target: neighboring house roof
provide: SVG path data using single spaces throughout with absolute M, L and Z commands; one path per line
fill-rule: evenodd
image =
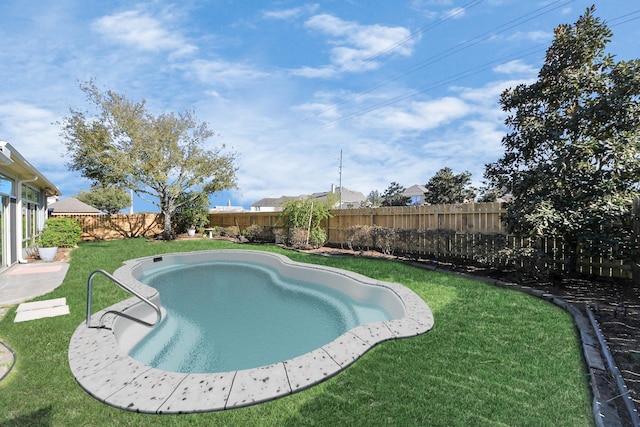
M 211 214 L 220 213 L 230 213 L 245 212 L 245 209 L 241 206 L 230 206 L 226 205 L 228 206 L 215 206 L 209 210 L 210 215 Z
M 53 211 L 54 214 L 71 213 L 96 214 L 101 214 L 101 211 L 73 197 L 67 197 L 49 205 L 49 209 Z
M 287 196 L 282 196 L 278 198 L 264 198 L 252 204 L 251 207 L 279 207 L 285 202 L 289 200 L 298 198 L 299 197 Z
M 423 185 L 413 185 L 407 189 L 401 194 L 407 197 L 423 197 L 427 191 L 426 187 Z
M 336 207 L 341 203 L 343 208 L 348 207 L 360 207 L 361 203 L 366 200 L 366 196 L 360 192 L 350 190 L 344 187 L 336 187 L 334 191 L 315 193 L 310 196 L 318 200 L 326 200 L 329 194 L 335 193 L 340 198 L 337 202 Z
M 282 206 L 282 204 L 290 200 L 299 199 L 303 199 L 307 197 L 311 197 L 319 201 L 325 201 L 330 193 L 334 193 L 338 196 L 340 196 L 340 187 L 334 188 L 330 191 L 314 193 L 309 196 L 305 195 L 295 196 L 282 196 L 278 198 L 263 198 L 251 205 L 252 208 L 278 208 Z M 343 208 L 350 207 L 360 207 L 362 202 L 366 201 L 366 196 L 359 192 L 349 190 L 343 186 L 341 197 Z M 337 201 L 335 207 L 338 207 L 339 201 Z

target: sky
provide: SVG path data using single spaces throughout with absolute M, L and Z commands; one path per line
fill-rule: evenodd
M 101 90 L 113 90 L 139 102 L 144 99 L 153 114 L 191 110 L 215 132 L 204 148 L 224 147 L 225 153 L 237 153 L 237 188 L 211 197 L 212 205 L 248 206 L 265 197 L 294 196 L 330 190 L 332 184 L 368 195 L 374 189 L 382 193 L 394 181 L 405 187 L 425 183 L 442 168 L 450 167 L 455 174 L 470 171 L 475 187 L 482 184 L 485 165 L 501 158 L 505 114 L 498 104 L 500 93 L 511 86 L 535 81 L 558 24 L 572 24 L 595 2 L 595 15 L 606 21 L 614 35 L 607 49 L 618 61 L 640 58 L 640 0 L 389 0 L 265 1 L 213 0 L 147 1 L 3 0 L 0 4 L 0 140 L 7 141 L 69 198 L 92 184 L 68 168 L 58 122 L 73 109 L 89 108 L 78 83 L 93 79 Z M 133 210 L 158 212 L 157 208 L 136 198 Z

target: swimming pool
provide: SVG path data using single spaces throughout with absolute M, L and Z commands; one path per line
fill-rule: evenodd
M 240 265 L 258 265 L 258 274 L 284 279 L 289 284 L 275 292 L 311 292 L 330 312 L 335 311 L 338 316 L 328 316 L 341 325 L 338 331 L 311 344 L 293 355 L 279 356 L 272 360 L 227 368 L 207 368 L 201 373 L 199 369 L 152 366 L 129 355 L 149 335 L 149 328 L 121 317 L 106 315 L 105 329 L 88 328 L 83 324 L 76 329 L 69 346 L 69 360 L 72 371 L 78 383 L 97 399 L 119 408 L 142 412 L 163 413 L 179 413 L 218 410 L 248 405 L 276 398 L 301 390 L 332 376 L 352 363 L 374 345 L 386 340 L 416 335 L 428 331 L 433 325 L 433 318 L 427 304 L 412 291 L 398 284 L 377 281 L 352 272 L 316 265 L 297 263 L 282 255 L 252 250 L 232 250 L 172 254 L 128 261 L 113 275 L 161 306 L 165 325 L 173 316 L 168 290 L 175 281 L 175 273 L 183 277 L 185 269 L 195 268 L 208 283 L 213 275 L 218 275 L 214 269 L 227 264 L 232 278 Z M 116 309 L 150 320 L 156 315 L 151 309 L 132 298 L 94 314 L 91 318 L 99 318 L 105 311 Z M 204 312 L 212 307 L 203 295 L 221 297 L 225 292 L 189 289 L 185 294 L 198 294 Z M 200 345 L 210 337 L 196 334 L 191 339 L 193 353 L 199 353 Z M 141 283 L 163 277 L 169 285 L 154 287 Z M 269 341 L 269 345 L 284 345 L 291 333 L 285 333 L 284 338 Z M 229 315 L 239 307 L 232 304 Z M 222 328 L 232 328 L 232 322 Z M 227 292 L 230 286 L 222 284 Z M 251 341 L 243 345 L 251 347 Z
M 233 261 L 208 261 L 195 263 L 190 262 L 170 268 L 148 269 L 139 280 L 159 291 L 166 314 L 164 320 L 130 351 L 132 357 L 150 366 L 168 371 L 192 373 L 203 372 L 221 372 L 253 368 L 291 359 L 319 348 L 359 325 L 393 319 L 385 308 L 377 304 L 357 300 L 342 292 L 313 282 L 289 279 L 272 267 L 262 264 Z

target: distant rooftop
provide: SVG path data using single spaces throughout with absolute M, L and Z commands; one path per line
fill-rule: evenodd
M 73 197 L 67 197 L 51 204 L 48 206 L 49 210 L 52 210 L 54 214 L 72 213 L 95 214 L 102 214 L 103 212 Z

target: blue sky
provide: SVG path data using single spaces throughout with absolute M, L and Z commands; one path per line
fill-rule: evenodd
M 238 189 L 212 198 L 212 205 L 232 204 L 248 207 L 260 198 L 323 192 L 340 183 L 340 154 L 342 150 L 342 185 L 366 195 L 373 190 L 384 191 L 394 180 L 402 185 L 425 184 L 440 168 L 449 167 L 456 173 L 471 171 L 474 184 L 480 185 L 485 165 L 502 156 L 501 139 L 506 131 L 498 100 L 503 89 L 535 79 L 557 24 L 574 23 L 590 4 L 596 3 L 596 15 L 607 21 L 614 34 L 608 50 L 620 59 L 640 58 L 640 2 L 629 0 L 551 0 L 545 1 L 495 0 L 323 1 L 309 2 L 280 0 L 255 2 L 224 0 L 151 1 L 5 0 L 0 3 L 0 140 L 8 141 L 68 196 L 89 188 L 89 182 L 67 170 L 57 122 L 70 108 L 87 106 L 77 82 L 93 78 L 99 87 L 120 92 L 136 100 L 146 99 L 152 113 L 194 109 L 199 120 L 208 122 L 217 135 L 208 141 L 212 148 L 221 144 L 238 153 Z M 135 210 L 155 210 L 152 206 L 136 201 Z

